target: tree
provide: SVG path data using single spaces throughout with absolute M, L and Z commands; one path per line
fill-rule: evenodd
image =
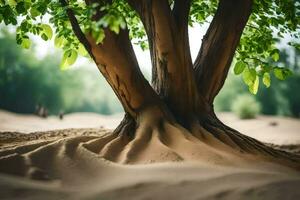
M 38 18 L 50 14 L 50 22 L 55 28 L 56 35 L 55 44 L 64 49 L 62 64 L 63 69 L 75 62 L 78 53 L 84 54 L 83 47 L 88 53 L 119 99 L 126 113 L 124 119 L 113 133 L 103 138 L 103 146 L 98 147 L 101 156 L 112 161 L 127 163 L 142 155 L 144 146 L 151 146 L 151 142 L 158 141 L 161 145 L 161 149 L 157 150 L 173 160 L 184 159 L 193 155 L 180 155 L 171 148 L 199 145 L 199 152 L 204 151 L 209 155 L 216 155 L 219 153 L 211 149 L 232 149 L 232 152 L 241 152 L 261 155 L 277 160 L 299 165 L 300 156 L 274 149 L 223 124 L 215 115 L 213 105 L 214 99 L 223 86 L 232 61 L 235 55 L 235 74 L 242 74 L 245 82 L 252 93 L 256 93 L 261 77 L 266 87 L 270 86 L 270 73 L 274 72 L 276 76 L 283 79 L 291 73 L 287 68 L 277 67 L 270 59 L 276 62 L 279 58 L 279 51 L 276 47 L 276 41 L 287 33 L 294 38 L 299 38 L 299 2 L 278 0 L 274 1 L 232 0 L 207 1 L 203 0 L 107 0 L 97 1 L 93 0 L 81 1 L 67 0 L 52 1 L 48 0 L 26 1 L 2 1 L 0 20 L 7 24 L 18 25 L 16 42 L 26 48 L 30 46 L 29 33 L 38 34 L 46 41 L 54 35 L 50 26 L 39 22 Z M 212 19 L 194 64 L 190 55 L 188 35 L 188 26 L 194 23 L 203 23 Z M 142 76 L 131 42 L 135 37 L 144 49 L 149 45 L 152 61 L 152 85 Z M 293 40 L 288 44 L 299 47 L 298 43 Z M 18 23 L 17 16 L 21 16 L 22 21 Z M 125 159 L 120 160 L 119 155 L 125 155 Z
M 63 104 L 62 87 L 60 87 L 63 80 L 59 69 L 52 68 L 55 64 L 55 60 L 46 58 L 41 60 L 37 60 L 33 53 L 24 51 L 16 44 L 14 36 L 8 33 L 6 29 L 0 31 L 0 87 L 0 108 L 11 111 L 21 113 L 34 113 L 37 105 L 42 104 L 48 109 L 51 114 L 59 112 Z M 43 67 L 39 66 L 43 65 Z

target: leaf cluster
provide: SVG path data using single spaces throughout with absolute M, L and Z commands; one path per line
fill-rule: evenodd
M 62 69 L 66 69 L 75 62 L 78 55 L 88 56 L 86 51 L 75 36 L 68 18 L 67 11 L 69 8 L 73 12 L 82 30 L 85 34 L 89 34 L 99 43 L 103 42 L 105 35 L 105 30 L 110 30 L 118 34 L 123 29 L 128 29 L 130 37 L 134 43 L 139 44 L 143 50 L 148 48 L 148 43 L 145 31 L 140 19 L 136 12 L 131 8 L 125 0 L 112 0 L 110 4 L 103 0 L 87 5 L 85 1 L 81 0 L 69 0 L 67 6 L 63 6 L 59 0 L 0 0 L 0 22 L 9 25 L 17 26 L 16 37 L 17 43 L 26 49 L 31 47 L 30 34 L 38 35 L 44 40 L 50 40 L 54 38 L 55 46 L 64 50 L 63 57 L 61 64 Z M 235 55 L 235 65 L 234 70 L 235 74 L 242 74 L 245 83 L 249 86 L 249 90 L 255 94 L 261 78 L 265 86 L 269 87 L 271 83 L 269 74 L 273 73 L 278 79 L 283 80 L 292 73 L 286 66 L 280 66 L 278 62 L 280 55 L 280 49 L 278 45 L 280 41 L 289 38 L 288 45 L 300 49 L 300 2 L 296 0 L 254 0 L 252 13 L 242 35 L 240 42 Z M 218 0 L 192 0 L 189 18 L 189 23 L 191 26 L 196 23 L 202 24 L 210 22 L 217 9 L 218 4 Z M 169 1 L 171 8 L 174 5 L 174 1 Z

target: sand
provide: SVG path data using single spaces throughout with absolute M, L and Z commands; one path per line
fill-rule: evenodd
M 109 137 L 109 132 L 104 128 L 113 128 L 117 123 L 118 115 L 107 119 L 110 123 L 109 127 L 102 128 L 105 117 L 92 114 L 73 114 L 60 121 L 54 117 L 46 120 L 30 116 L 1 112 L 0 119 L 0 145 L 0 199 L 129 199 L 233 199 L 300 199 L 300 173 L 290 168 L 243 154 L 229 155 L 223 152 L 216 152 L 222 157 L 212 156 L 205 156 L 209 153 L 204 152 L 194 160 L 185 159 L 183 161 L 169 162 L 169 157 L 165 157 L 168 162 L 149 164 L 124 165 L 104 160 L 95 150 L 99 142 L 99 138 Z M 299 121 L 293 119 L 261 117 L 257 120 L 241 121 L 227 113 L 223 113 L 220 117 L 230 125 L 241 126 L 240 130 L 244 128 L 248 134 L 268 142 L 290 145 L 300 141 L 299 128 Z M 190 156 L 184 154 L 185 149 L 198 151 L 198 146 L 173 146 L 185 158 Z M 154 159 L 162 159 L 161 155 L 152 155 Z M 270 122 L 277 121 L 277 126 L 270 126 Z M 154 140 L 153 148 L 160 148 Z M 45 131 L 53 129 L 60 129 L 52 131 Z M 27 134 L 33 131 L 39 132 Z
M 63 120 L 61 120 L 56 116 L 51 116 L 46 119 L 41 118 L 34 115 L 27 115 L 17 114 L 1 110 L 0 111 L 0 131 L 3 132 L 7 131 L 27 133 L 41 131 L 55 130 L 71 128 L 98 128 L 102 127 L 106 129 L 114 129 L 119 123 L 122 120 L 123 114 L 108 115 L 101 115 L 93 113 L 74 113 L 65 115 Z M 259 116 L 255 119 L 247 120 L 241 120 L 231 113 L 218 113 L 219 118 L 226 124 L 246 135 L 253 137 L 263 142 L 281 145 L 292 144 L 300 144 L 300 120 L 298 119 L 284 117 L 264 116 Z M 277 124 L 272 126 L 272 123 Z

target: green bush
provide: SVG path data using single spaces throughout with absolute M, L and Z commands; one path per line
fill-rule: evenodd
M 234 102 L 232 102 L 232 110 L 239 118 L 244 119 L 251 119 L 256 117 L 256 115 L 260 113 L 260 105 L 256 100 L 254 97 L 249 94 L 244 94 L 239 96 L 238 96 Z
M 214 107 L 217 112 L 228 111 L 226 112 L 231 111 L 232 100 L 237 98 L 240 94 L 248 93 L 248 88 L 242 82 L 241 77 L 239 77 L 231 73 L 229 73 L 224 85 L 220 92 L 217 96 L 214 102 Z

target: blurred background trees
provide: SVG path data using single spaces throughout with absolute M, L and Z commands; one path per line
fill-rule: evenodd
M 300 51 L 295 48 L 289 48 L 287 49 L 283 49 L 280 55 L 280 65 L 287 67 L 293 71 L 293 75 L 282 81 L 278 79 L 271 75 L 271 85 L 268 89 L 262 84 L 260 84 L 258 92 L 255 96 L 249 93 L 247 86 L 244 84 L 241 76 L 236 76 L 232 73 L 229 73 L 229 76 L 223 88 L 220 93 L 217 97 L 214 104 L 217 111 L 234 111 L 237 113 L 243 112 L 240 110 L 247 107 L 251 110 L 257 110 L 257 103 L 260 107 L 260 113 L 268 115 L 281 115 L 295 117 L 300 117 Z M 249 100 L 242 100 L 238 97 L 247 95 L 255 97 L 255 101 L 249 104 Z M 240 105 L 236 106 L 237 102 Z M 237 115 L 241 116 L 240 114 Z
M 76 112 L 96 112 L 102 114 L 111 114 L 122 112 L 121 106 L 109 86 L 94 66 L 79 66 L 66 70 L 59 70 L 60 57 L 60 53 L 48 55 L 41 59 L 36 57 L 34 52 L 23 49 L 15 43 L 15 35 L 10 33 L 3 28 L 0 32 L 0 109 L 3 109 L 19 113 L 33 113 L 37 105 L 41 105 L 48 109 L 49 113 L 57 115 L 61 112 L 67 113 Z M 271 77 L 271 88 L 265 88 L 261 83 L 257 95 L 253 95 L 248 91 L 248 87 L 243 82 L 242 77 L 230 73 L 224 87 L 216 99 L 214 105 L 217 111 L 234 111 L 240 118 L 251 118 L 260 113 L 268 115 L 282 115 L 295 117 L 299 117 L 300 109 L 300 51 L 295 49 L 288 48 L 281 52 L 280 59 L 280 64 L 289 68 L 294 72 L 293 76 L 288 77 L 286 81 L 281 81 L 274 77 Z
M 32 51 L 22 49 L 17 45 L 13 34 L 10 33 L 2 29 L 0 38 L 0 108 L 19 113 L 33 113 L 38 105 L 44 106 L 48 110 L 49 114 L 57 114 L 60 112 L 68 113 L 73 112 L 95 112 L 103 114 L 110 114 L 118 112 L 122 112 L 122 109 L 110 88 L 95 67 L 76 67 L 64 71 L 59 69 L 60 56 L 53 54 L 40 59 L 36 57 Z

